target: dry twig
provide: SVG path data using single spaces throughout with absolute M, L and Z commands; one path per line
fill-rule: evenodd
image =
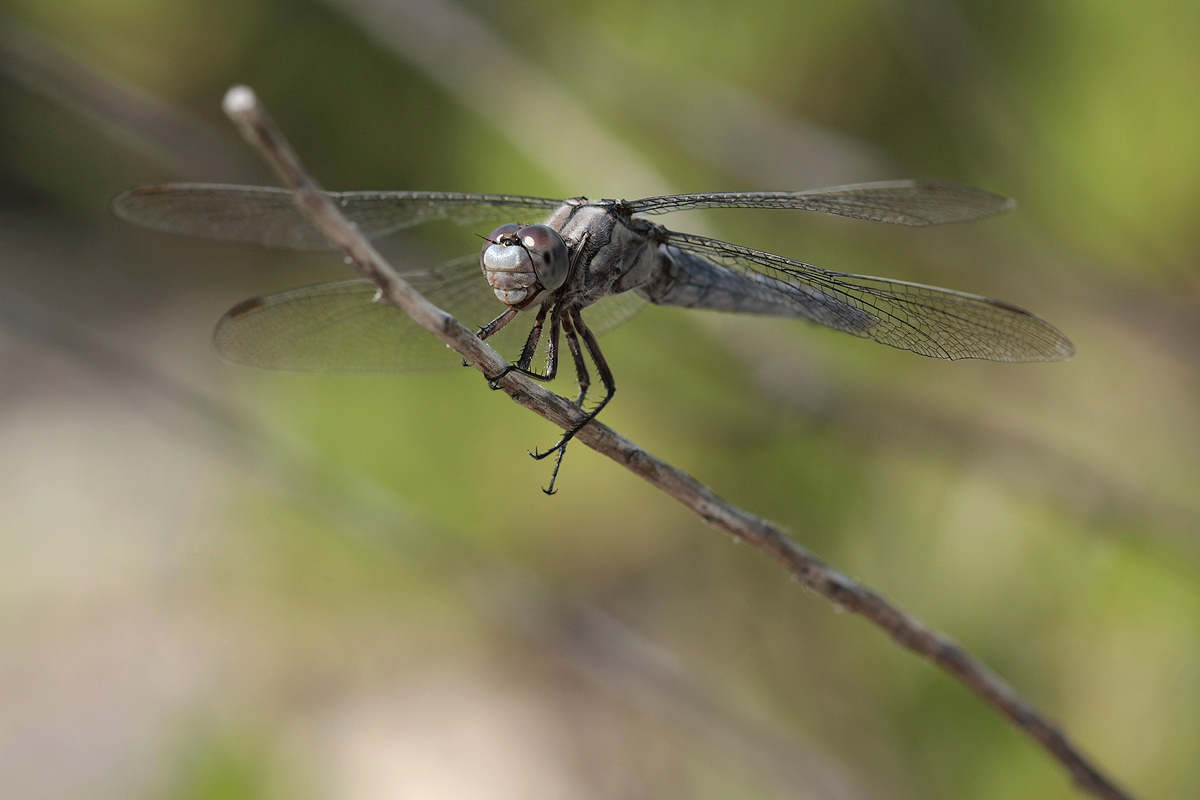
M 776 526 L 731 505 L 689 475 L 660 460 L 602 423 L 591 421 L 574 438 L 626 467 L 700 516 L 707 524 L 751 545 L 782 564 L 795 579 L 844 610 L 860 614 L 887 632 L 897 643 L 933 661 L 964 684 L 1044 748 L 1067 769 L 1081 790 L 1103 800 L 1132 800 L 1132 796 L 1115 786 L 1053 725 L 988 668 L 950 640 L 894 606 L 877 593 L 847 578 L 795 542 Z M 225 110 L 244 135 L 262 154 L 294 193 L 297 204 L 313 223 L 352 260 L 360 272 L 378 287 L 378 300 L 394 305 L 465 358 L 486 376 L 500 375 L 508 364 L 502 357 L 452 317 L 428 302 L 401 278 L 343 216 L 313 180 L 249 88 L 241 86 L 231 88 L 224 99 Z M 518 373 L 508 372 L 497 384 L 515 401 L 566 430 L 585 419 L 582 410 Z

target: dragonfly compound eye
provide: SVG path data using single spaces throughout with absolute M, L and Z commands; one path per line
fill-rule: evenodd
M 567 279 L 570 261 L 566 244 L 557 231 L 545 225 L 531 225 L 520 228 L 516 235 L 522 247 L 528 252 L 540 284 L 546 289 L 552 291 L 560 288 Z
M 522 226 L 511 223 L 508 224 L 502 225 L 494 230 L 486 237 L 481 249 L 481 258 L 492 245 L 516 244 L 515 236 Z

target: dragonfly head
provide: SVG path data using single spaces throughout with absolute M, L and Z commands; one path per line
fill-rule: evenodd
M 532 306 L 545 292 L 553 292 L 562 286 L 568 277 L 570 262 L 566 244 L 558 232 L 545 225 L 520 226 L 515 224 L 507 224 L 499 227 L 489 235 L 481 252 L 481 266 L 488 281 L 501 301 L 510 306 L 521 309 Z

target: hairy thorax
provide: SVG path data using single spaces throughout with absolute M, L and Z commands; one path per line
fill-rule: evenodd
M 660 267 L 659 245 L 663 238 L 660 227 L 646 220 L 632 216 L 620 201 L 603 200 L 593 203 L 583 199 L 574 199 L 566 202 L 545 223 L 558 231 L 566 242 L 577 262 L 565 288 L 563 299 L 565 303 L 586 307 L 610 295 L 636 289 L 654 280 Z

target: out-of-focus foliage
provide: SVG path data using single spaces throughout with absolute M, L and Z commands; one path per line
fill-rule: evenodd
M 0 698 L 0 774 L 14 796 L 34 798 L 702 797 L 1063 798 L 1076 796 L 1059 767 L 942 672 L 896 648 L 881 632 L 805 594 L 761 554 L 731 544 L 625 471 L 577 445 L 567 453 L 557 497 L 542 496 L 549 466 L 524 455 L 558 433 L 464 369 L 371 379 L 253 373 L 221 363 L 208 347 L 212 322 L 244 297 L 347 274 L 336 257 L 268 252 L 134 231 L 108 216 L 107 199 L 129 185 L 166 180 L 270 180 L 214 166 L 239 148 L 218 109 L 230 83 L 254 85 L 318 179 L 332 189 L 407 188 L 593 197 L 654 181 L 678 190 L 781 189 L 910 176 L 958 180 L 1017 197 L 1015 213 L 975 225 L 914 231 L 786 212 L 713 212 L 667 223 L 841 270 L 914 280 L 1002 298 L 1042 314 L 1076 341 L 1078 356 L 1061 364 L 942 363 L 795 323 L 650 308 L 601 341 L 621 388 L 603 420 L 745 509 L 785 524 L 805 546 L 967 646 L 1048 714 L 1137 796 L 1184 800 L 1200 792 L 1200 226 L 1200 6 L 1193 2 L 746 2 L 398 2 L 436 30 L 450 7 L 487 32 L 493 45 L 582 108 L 589 132 L 631 156 L 601 187 L 572 185 L 573 159 L 548 160 L 525 136 L 554 119 L 536 83 L 507 83 L 483 102 L 412 53 L 435 33 L 406 37 L 360 16 L 390 0 L 6 0 L 0 81 Z M 514 577 L 607 614 L 673 654 L 742 725 L 768 729 L 795 748 L 767 761 L 701 702 L 680 715 L 553 638 Z M 39 42 L 63 64 L 101 74 L 203 130 L 214 156 L 172 161 L 153 135 L 105 114 L 103 82 L 79 97 L 18 65 L 13 42 Z M 390 250 L 411 261 L 463 255 L 479 246 L 471 231 L 431 226 Z M 38 334 L 9 304 L 14 291 L 40 305 L 63 340 Z M 232 432 L 193 392 L 235 407 L 252 421 Z M 500 108 L 528 115 L 527 130 L 502 126 Z M 265 429 L 295 446 L 265 449 L 253 432 Z M 80 344 L 95 339 L 138 369 Z M 828 773 L 854 788 L 830 794 Z

